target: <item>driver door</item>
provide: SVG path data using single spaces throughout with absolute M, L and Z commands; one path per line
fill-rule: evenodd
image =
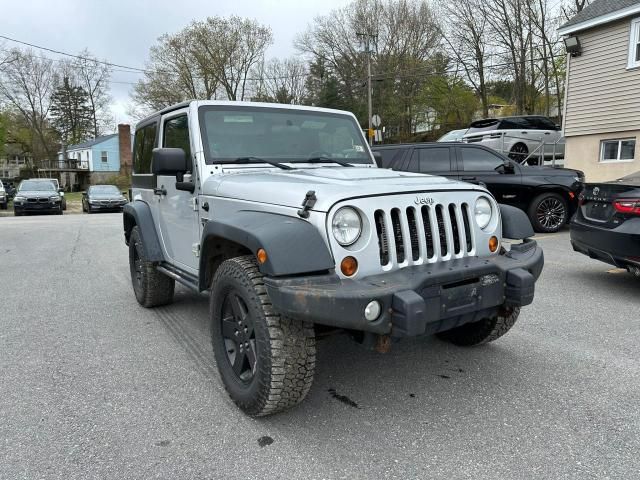
M 192 274 L 197 273 L 199 257 L 198 242 L 198 218 L 196 194 L 176 189 L 176 177 L 167 175 L 157 175 L 157 187 L 155 191 L 159 199 L 158 205 L 161 240 L 165 254 L 172 264 Z M 187 108 L 172 113 L 162 119 L 159 143 L 162 147 L 181 148 L 185 151 L 187 160 L 187 171 L 184 177 L 184 182 L 191 182 L 195 180 L 191 140 L 189 128 L 189 117 Z

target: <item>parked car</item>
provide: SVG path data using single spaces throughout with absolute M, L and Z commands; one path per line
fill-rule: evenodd
M 127 199 L 119 190 L 116 186 L 110 185 L 92 185 L 87 191 L 83 193 L 82 200 L 82 210 L 90 214 L 97 211 L 108 212 L 122 212 L 124 205 L 128 203 Z
M 518 207 L 526 212 L 537 232 L 556 232 L 566 224 L 578 207 L 578 198 L 584 179 L 583 172 L 576 170 L 535 166 L 522 165 L 493 150 L 478 144 L 454 143 L 424 143 L 420 144 L 389 145 L 373 147 L 382 154 L 382 165 L 395 170 L 446 176 L 453 179 L 486 185 L 498 202 Z
M 590 257 L 629 271 L 640 277 L 640 171 L 612 182 L 586 184 L 583 192 L 580 197 L 580 208 L 571 222 L 570 236 L 573 249 Z
M 12 181 L 8 181 L 4 180 L 6 181 L 2 181 L 7 198 L 10 200 L 15 196 L 16 189 Z
M 464 143 L 478 143 L 504 154 L 521 164 L 530 154 L 533 162 L 537 162 L 539 158 L 548 159 L 554 158 L 554 148 L 556 158 L 564 158 L 564 139 L 561 132 L 561 128 L 545 116 L 512 116 L 514 117 L 494 118 L 479 120 L 471 123 L 469 128 L 463 138 Z
M 53 183 L 54 187 L 61 197 L 62 201 L 62 209 L 65 210 L 67 209 L 66 199 L 65 197 L 64 190 L 60 188 L 59 182 L 58 179 L 54 178 L 32 178 L 29 180 L 47 180 Z
M 9 201 L 8 195 L 6 191 L 2 182 L 1 180 L 0 182 L 0 209 L 6 210 L 8 206 L 8 199 Z
M 62 202 L 62 198 L 50 180 L 36 179 L 32 180 L 25 180 L 20 183 L 13 201 L 14 211 L 14 216 L 20 216 L 29 213 L 37 212 L 38 213 L 55 213 L 61 215 L 63 214 Z
M 436 142 L 457 142 L 462 141 L 464 136 L 468 129 L 460 129 L 458 130 L 453 130 L 442 136 Z
M 250 416 L 264 416 L 301 403 L 311 387 L 316 362 L 315 329 L 342 328 L 368 345 L 388 350 L 391 339 L 437 333 L 455 345 L 468 346 L 495 341 L 513 326 L 522 307 L 533 302 L 536 281 L 544 265 L 542 250 L 532 238 L 531 224 L 519 209 L 498 204 L 484 186 L 376 168 L 373 157 L 355 116 L 349 112 L 291 105 L 217 101 L 195 101 L 178 104 L 150 116 L 136 126 L 132 179 L 133 199 L 124 209 L 123 224 L 134 296 L 144 308 L 172 303 L 176 282 L 210 296 L 209 323 L 214 354 L 223 385 L 236 404 Z M 500 247 L 504 237 L 522 239 L 507 252 Z M 381 371 L 377 377 L 382 389 L 386 382 Z

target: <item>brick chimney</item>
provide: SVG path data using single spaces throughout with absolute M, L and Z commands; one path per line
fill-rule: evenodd
M 129 176 L 132 172 L 132 158 L 131 135 L 130 125 L 126 124 L 118 124 L 119 154 L 120 152 L 120 174 Z

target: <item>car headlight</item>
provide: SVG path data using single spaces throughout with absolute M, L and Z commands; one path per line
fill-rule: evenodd
M 486 228 L 489 224 L 491 220 L 492 216 L 492 209 L 491 202 L 485 197 L 479 197 L 476 202 L 474 210 L 475 218 L 477 225 L 482 229 Z
M 60 197 L 58 196 L 51 196 L 50 199 L 50 201 L 56 202 L 60 201 Z
M 350 207 L 341 207 L 334 215 L 332 222 L 332 230 L 334 237 L 339 244 L 343 246 L 349 246 L 356 242 L 360 236 L 362 231 L 362 221 L 357 211 Z
M 14 199 L 14 203 L 20 203 L 26 200 L 26 198 L 22 196 L 15 196 Z

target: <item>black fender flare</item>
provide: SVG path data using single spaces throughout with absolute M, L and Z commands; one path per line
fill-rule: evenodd
M 526 213 L 520 209 L 509 205 L 499 204 L 502 221 L 502 236 L 509 239 L 522 240 L 534 236 L 534 231 L 530 221 Z
M 125 205 L 123 209 L 123 219 L 125 238 L 125 242 L 128 246 L 130 237 L 131 231 L 136 224 L 139 228 L 140 234 L 144 247 L 144 251 L 148 261 L 157 262 L 165 261 L 149 205 L 145 202 L 137 200 Z
M 214 240 L 217 238 L 230 241 L 245 248 L 255 255 L 261 247 L 267 252 L 267 261 L 259 267 L 262 273 L 269 276 L 282 276 L 312 273 L 334 269 L 335 264 L 331 254 L 323 238 L 314 225 L 303 219 L 275 213 L 255 211 L 241 211 L 231 216 L 210 219 L 205 225 L 202 233 L 199 275 L 200 290 L 208 288 L 206 277 L 207 262 L 210 255 L 207 249 L 216 248 Z

